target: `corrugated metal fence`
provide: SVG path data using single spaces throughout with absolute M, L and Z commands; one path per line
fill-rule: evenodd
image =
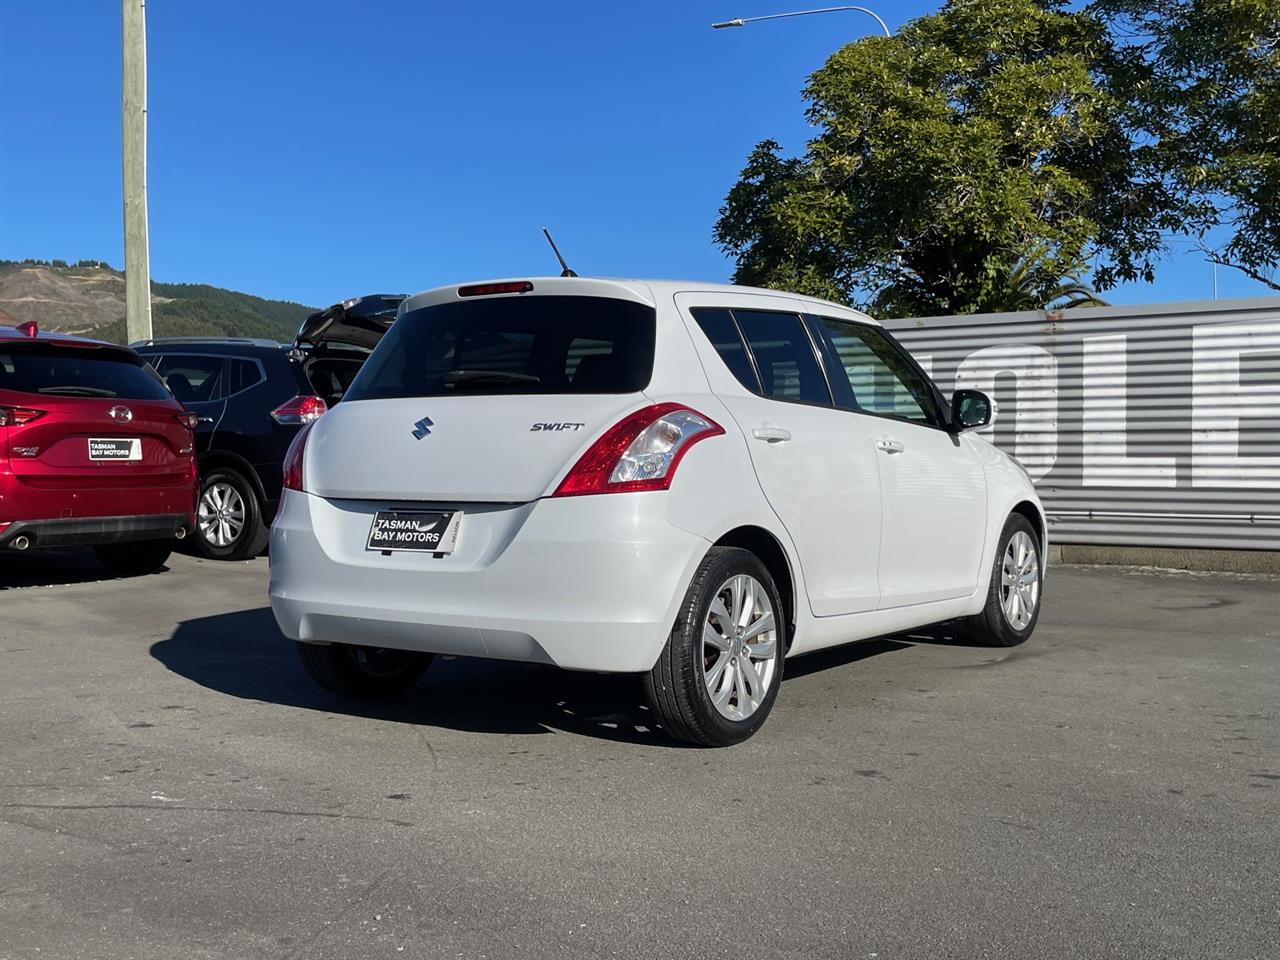
M 963 386 L 983 390 L 995 397 L 1000 411 L 991 439 L 1020 460 L 1034 479 L 1049 516 L 1051 537 L 1060 543 L 1265 549 L 1280 550 L 1280 297 L 1143 307 L 1120 307 L 895 320 L 885 322 L 946 391 Z

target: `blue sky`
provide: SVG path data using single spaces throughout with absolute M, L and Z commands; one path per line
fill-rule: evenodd
M 798 152 L 809 134 L 799 93 L 805 79 L 837 46 L 876 27 L 868 17 L 847 12 L 713 32 L 711 21 L 797 8 L 783 0 L 660 0 L 630 3 L 590 2 L 271 2 L 153 0 L 148 4 L 150 123 L 149 160 L 152 276 L 159 281 L 205 282 L 318 306 L 372 291 L 406 292 L 471 278 L 555 272 L 539 227 L 549 225 L 573 266 L 581 273 L 727 280 L 733 267 L 710 241 L 717 210 L 754 143 L 770 136 Z M 6 92 L 0 148 L 0 258 L 122 259 L 119 140 L 120 12 L 116 0 L 0 1 L 0 79 Z M 1109 292 L 1116 304 L 1211 297 L 1211 268 L 1192 253 L 1165 263 L 1157 282 Z M 875 7 L 892 27 L 938 6 L 927 2 L 885 2 Z M 1267 291 L 1230 270 L 1218 270 L 1221 297 L 1250 296 Z

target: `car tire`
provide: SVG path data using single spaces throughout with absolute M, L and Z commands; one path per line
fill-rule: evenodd
M 304 668 L 319 685 L 332 692 L 351 699 L 378 699 L 402 694 L 415 684 L 433 660 L 433 654 L 342 644 L 321 645 L 299 642 L 297 648 Z
M 93 548 L 97 559 L 113 573 L 120 575 L 141 575 L 155 572 L 162 568 L 172 552 L 173 542 L 169 540 L 150 540 L 115 544 L 101 545 Z
M 1019 514 L 1013 514 L 1008 519 L 1002 532 L 991 571 L 986 600 L 982 611 L 961 621 L 961 632 L 972 642 L 988 646 L 1011 647 L 1023 643 L 1034 631 L 1042 605 L 1043 588 L 1041 548 L 1039 534 L 1027 518 Z
M 673 628 L 655 665 L 643 678 L 649 708 L 658 724 L 672 738 L 700 746 L 729 746 L 751 737 L 766 720 L 776 699 L 782 676 L 787 633 L 787 619 L 774 580 L 760 558 L 740 548 L 712 547 L 696 571 Z M 768 617 L 769 627 L 759 625 Z
M 196 550 L 200 555 L 210 559 L 234 561 L 257 557 L 266 546 L 270 531 L 263 518 L 263 509 L 253 486 L 245 476 L 236 469 L 221 467 L 212 470 L 201 479 L 193 543 Z

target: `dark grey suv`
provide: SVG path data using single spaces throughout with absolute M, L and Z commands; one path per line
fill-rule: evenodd
M 239 560 L 258 555 L 264 548 L 281 493 L 281 468 L 288 447 L 300 426 L 321 416 L 339 401 L 367 356 L 393 322 L 403 295 L 373 295 L 349 300 L 307 317 L 292 344 L 248 338 L 159 338 L 131 345 L 157 370 L 177 399 L 198 416 L 196 437 L 200 484 L 194 547 L 200 554 L 213 559 Z

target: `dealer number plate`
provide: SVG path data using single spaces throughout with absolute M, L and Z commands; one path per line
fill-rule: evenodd
M 373 521 L 366 547 L 369 551 L 411 551 L 446 554 L 452 552 L 456 543 L 462 513 L 456 511 L 440 512 L 378 511 Z
M 140 438 L 88 438 L 88 456 L 91 461 L 138 461 L 142 460 L 141 442 Z

